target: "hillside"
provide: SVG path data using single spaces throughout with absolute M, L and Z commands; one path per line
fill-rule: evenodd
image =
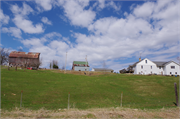
M 99 108 L 120 107 L 121 98 L 121 94 L 123 91 L 123 97 L 122 106 L 126 108 L 153 109 L 174 107 L 176 106 L 172 103 L 175 102 L 174 82 L 179 83 L 179 77 L 163 76 L 159 76 L 155 75 L 151 76 L 136 75 L 116 74 L 97 75 L 93 76 L 79 75 L 59 73 L 54 71 L 48 70 L 20 70 L 16 71 L 12 68 L 9 72 L 6 68 L 1 68 L 1 108 L 10 110 L 20 106 L 21 91 L 23 90 L 22 103 L 22 107 L 35 110 L 40 109 L 43 107 L 46 109 L 62 109 L 67 108 L 68 98 L 68 94 L 70 91 L 70 108 L 83 109 L 95 108 Z

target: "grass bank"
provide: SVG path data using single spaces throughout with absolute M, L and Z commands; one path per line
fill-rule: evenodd
M 19 108 L 20 106 L 21 91 L 23 90 L 22 103 L 23 108 L 34 110 L 38 110 L 44 107 L 45 109 L 50 110 L 62 109 L 67 108 L 68 96 L 69 91 L 70 93 L 70 108 L 83 109 L 95 108 L 99 108 L 120 107 L 121 98 L 121 94 L 123 91 L 123 97 L 122 106 L 126 108 L 150 109 L 172 108 L 176 106 L 172 103 L 175 102 L 174 82 L 179 83 L 179 77 L 161 76 L 154 75 L 150 76 L 136 75 L 111 74 L 90 76 L 59 73 L 54 71 L 48 70 L 22 70 L 18 69 L 18 71 L 12 70 L 12 68 L 9 72 L 6 68 L 1 68 L 1 109 L 6 110 L 12 110 L 17 107 Z M 179 90 L 179 84 L 178 87 Z

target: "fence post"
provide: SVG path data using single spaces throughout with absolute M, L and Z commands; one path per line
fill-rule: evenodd
M 16 72 L 17 70 L 17 65 L 15 68 Z
M 176 102 L 177 106 L 179 106 L 178 99 L 177 86 L 177 85 L 178 84 L 174 83 L 175 92 Z
M 121 94 L 121 106 L 122 108 L 122 103 L 123 91 Z
M 21 92 L 21 96 L 20 105 L 20 109 L 22 105 L 22 100 L 23 90 Z
M 70 97 L 70 93 L 69 91 L 68 98 L 68 111 L 69 109 L 69 103 Z
M 8 70 L 10 70 L 10 69 L 8 65 Z

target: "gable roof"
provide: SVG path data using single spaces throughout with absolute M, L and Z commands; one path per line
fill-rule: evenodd
M 166 63 L 169 63 L 167 62 L 156 61 L 152 61 L 158 66 L 165 66 Z
M 86 65 L 86 61 L 73 61 L 73 64 L 82 64 Z M 87 64 L 88 66 L 88 61 Z
M 136 64 L 144 60 L 143 58 L 141 61 L 136 62 L 132 65 L 130 66 L 134 66 L 132 67 L 136 66 Z
M 9 54 L 9 58 L 39 58 L 40 53 L 30 52 L 23 52 L 17 51 L 13 51 Z
M 154 63 L 159 67 L 160 66 L 164 66 L 172 62 L 180 66 L 179 64 L 173 61 L 163 62 L 165 61 L 151 61 Z M 132 67 L 136 66 L 136 64 L 144 60 L 143 58 L 142 60 L 137 62 L 130 66 L 134 66 Z
M 180 66 L 180 64 L 177 63 L 173 61 L 168 61 L 170 62 L 167 62 L 163 65 L 167 65 L 172 62 Z

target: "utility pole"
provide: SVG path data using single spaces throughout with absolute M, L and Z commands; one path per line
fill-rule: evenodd
M 67 53 L 66 51 L 66 56 L 65 67 L 65 72 L 66 74 L 66 69 L 67 57 Z
M 85 60 L 86 58 L 86 70 L 87 68 L 87 54 Z

